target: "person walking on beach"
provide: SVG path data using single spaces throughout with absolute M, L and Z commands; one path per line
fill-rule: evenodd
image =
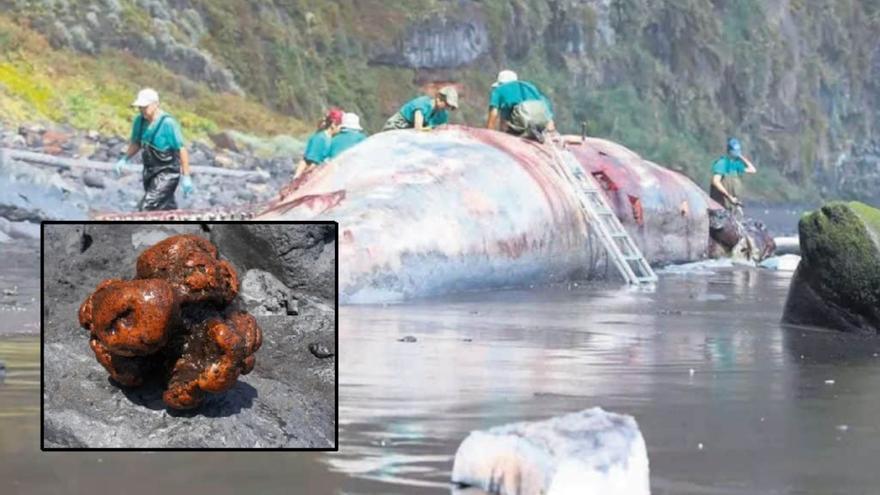
M 179 182 L 185 197 L 195 193 L 190 173 L 188 152 L 184 145 L 180 124 L 170 115 L 160 109 L 159 95 L 154 89 L 146 88 L 139 92 L 132 106 L 139 109 L 139 113 L 134 119 L 128 148 L 113 168 L 117 175 L 121 175 L 127 167 L 129 161 L 138 151 L 142 151 L 144 196 L 139 203 L 139 210 L 145 211 L 178 209 L 174 195 Z

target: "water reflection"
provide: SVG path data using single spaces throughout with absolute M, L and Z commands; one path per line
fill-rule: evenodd
M 738 268 L 713 270 L 715 275 L 664 275 L 654 293 L 600 286 L 473 294 L 426 303 L 384 307 L 342 307 L 340 313 L 340 452 L 331 454 L 177 453 L 147 454 L 85 453 L 76 455 L 39 453 L 37 339 L 0 346 L 0 358 L 11 370 L 0 394 L 0 493 L 75 493 L 124 486 L 128 495 L 187 487 L 191 494 L 276 493 L 383 493 L 475 495 L 478 491 L 457 491 L 448 483 L 455 449 L 469 431 L 512 421 L 535 420 L 596 405 L 636 416 L 649 447 L 653 494 L 779 494 L 872 493 L 880 480 L 873 466 L 880 444 L 877 390 L 880 385 L 880 347 L 875 340 L 845 338 L 835 333 L 778 324 L 790 274 Z

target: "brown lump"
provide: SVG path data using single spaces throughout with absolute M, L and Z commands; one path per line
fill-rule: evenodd
M 177 235 L 160 242 L 143 252 L 137 259 L 137 277 L 142 279 L 157 278 L 164 279 L 171 283 L 182 302 L 186 303 L 211 301 L 220 304 L 229 304 L 238 293 L 239 283 L 235 270 L 227 261 L 219 259 L 217 249 L 210 241 L 195 235 Z
M 235 270 L 228 262 L 219 259 L 216 247 L 205 239 L 192 235 L 181 235 L 168 238 L 143 252 L 137 260 L 137 280 L 110 279 L 101 282 L 82 304 L 79 311 L 79 323 L 91 333 L 90 345 L 98 361 L 117 383 L 127 386 L 140 386 L 151 376 L 167 380 L 167 389 L 163 395 L 164 402 L 172 408 L 187 409 L 199 406 L 207 393 L 220 393 L 233 387 L 239 375 L 249 373 L 255 365 L 255 353 L 261 345 L 262 336 L 254 318 L 246 312 L 234 311 L 221 315 L 218 305 L 227 306 L 238 293 L 238 279 Z

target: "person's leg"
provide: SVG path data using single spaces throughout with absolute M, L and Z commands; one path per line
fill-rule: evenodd
M 515 106 L 512 110 L 509 117 L 506 121 L 507 127 L 506 132 L 517 135 L 522 135 L 526 132 L 528 123 L 527 120 L 526 109 L 522 103 Z
M 177 208 L 175 197 L 175 193 L 179 180 L 180 176 L 178 172 L 159 172 L 145 179 L 145 193 L 143 198 L 140 203 L 140 211 L 176 210 Z
M 516 120 L 517 127 L 521 129 L 520 134 L 525 135 L 542 143 L 545 141 L 544 136 L 544 132 L 550 122 L 546 106 L 542 101 L 535 100 L 524 102 L 516 106 L 511 114 L 511 118 Z
M 383 127 L 382 131 L 394 130 L 411 128 L 412 126 L 402 115 L 400 112 L 397 112 L 388 119 Z

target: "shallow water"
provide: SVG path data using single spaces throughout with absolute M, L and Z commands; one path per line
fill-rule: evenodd
M 75 493 L 125 483 L 129 495 L 175 488 L 185 481 L 191 494 L 286 493 L 450 493 L 449 477 L 455 448 L 470 430 L 521 420 L 539 419 L 597 405 L 636 417 L 648 445 L 653 494 L 789 494 L 874 493 L 880 476 L 873 468 L 880 449 L 880 401 L 874 392 L 880 388 L 880 345 L 827 332 L 787 327 L 778 324 L 790 274 L 735 267 L 697 275 L 665 274 L 655 292 L 593 286 L 475 294 L 431 302 L 387 307 L 343 307 L 340 312 L 340 453 L 330 454 L 290 453 L 40 453 L 35 367 L 37 345 L 35 337 L 2 341 L 0 355 L 11 371 L 0 391 L 0 480 L 15 493 Z M 415 342 L 397 341 L 406 336 L 415 337 Z
M 10 371 L 0 389 L 0 494 L 67 494 L 123 489 L 127 495 L 186 492 L 195 495 L 318 493 L 383 494 L 449 494 L 455 490 L 448 483 L 455 449 L 469 431 L 513 421 L 538 419 L 595 406 L 636 416 L 648 446 L 653 494 L 876 494 L 880 473 L 873 469 L 880 452 L 880 397 L 880 344 L 824 331 L 782 326 L 779 322 L 791 273 L 715 265 L 689 269 L 691 274 L 668 270 L 653 293 L 608 286 L 572 287 L 470 294 L 438 301 L 386 307 L 341 307 L 340 312 L 340 453 L 40 453 L 39 444 L 38 336 L 14 337 L 4 334 L 37 328 L 38 265 L 33 262 L 34 245 L 5 250 L 0 259 L 0 282 L 20 286 L 18 295 L 6 298 L 22 309 L 0 313 L 0 357 Z M 777 235 L 793 233 L 798 207 L 759 213 Z M 410 335 L 416 342 L 398 342 Z

